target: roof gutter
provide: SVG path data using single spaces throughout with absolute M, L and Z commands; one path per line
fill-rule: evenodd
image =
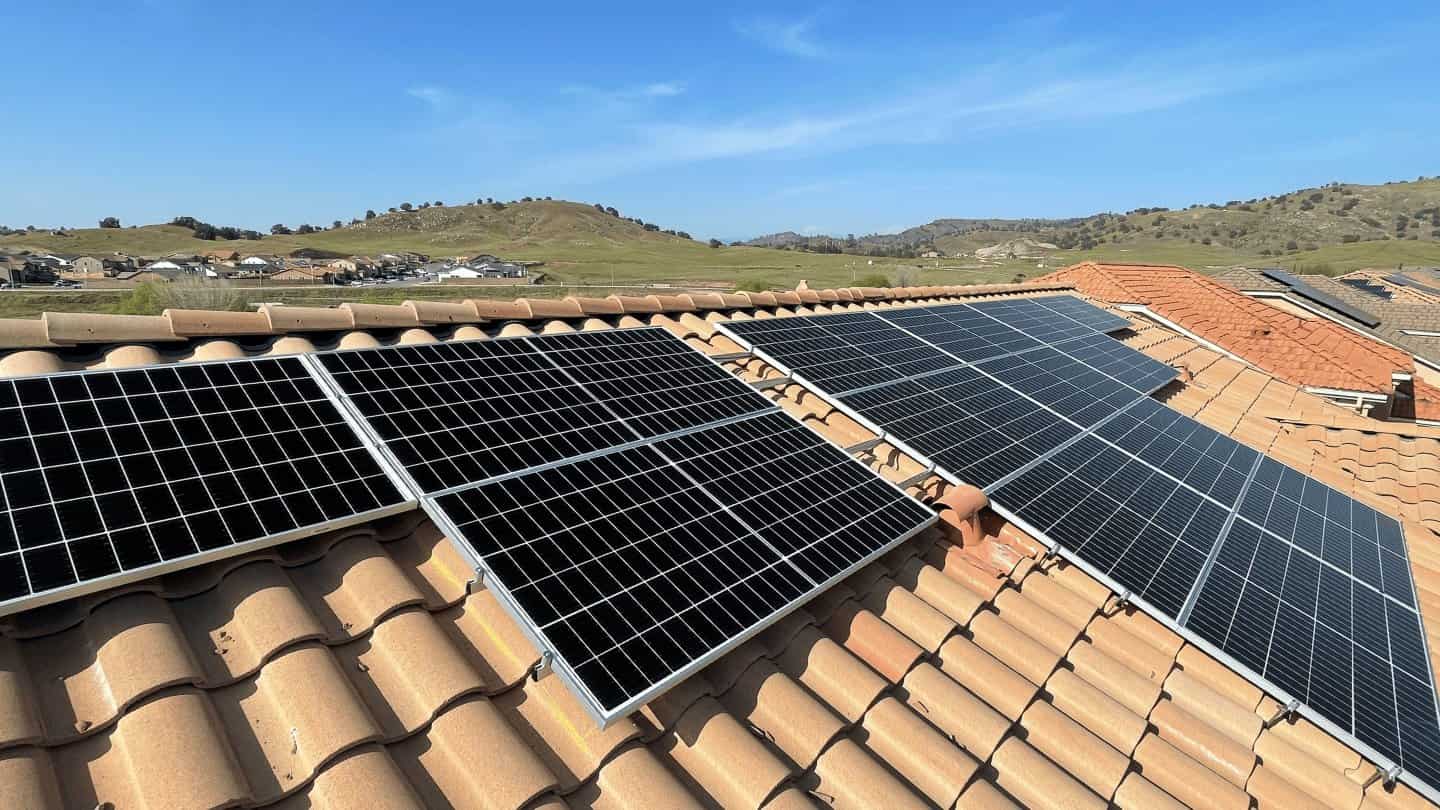
M 1154 312 L 1144 305 L 1136 304 L 1114 304 L 1121 310 L 1130 313 L 1140 315 L 1157 323 L 1211 350 L 1248 365 L 1252 365 L 1242 357 L 1206 339 L 1178 324 Z

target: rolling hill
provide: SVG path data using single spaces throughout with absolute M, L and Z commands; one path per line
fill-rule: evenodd
M 1021 238 L 1057 245 L 1057 259 L 1074 255 L 1134 261 L 1175 261 L 1208 266 L 1241 263 L 1331 265 L 1338 271 L 1369 264 L 1440 263 L 1440 177 L 1370 185 L 1337 183 L 1255 199 L 1193 205 L 1185 209 L 1143 208 L 1124 213 L 1101 213 L 1074 219 L 942 219 L 897 233 L 857 237 L 807 236 L 787 232 L 761 237 L 746 243 L 797 250 L 910 255 L 932 248 L 953 257 L 975 256 L 978 250 Z

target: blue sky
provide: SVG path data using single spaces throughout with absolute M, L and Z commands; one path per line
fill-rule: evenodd
M 225 6 L 180 0 L 78 4 L 61 1 L 0 6 L 7 62 L 0 90 L 0 224 L 89 226 L 107 214 L 141 224 L 186 214 L 219 224 L 325 223 L 408 201 L 544 196 L 600 203 L 698 236 L 743 237 L 780 230 L 836 233 L 890 231 L 942 217 L 1057 216 L 1252 197 L 1335 180 L 1370 183 L 1440 173 L 1440 106 L 1433 43 L 1440 40 L 1440 6 L 1433 4 L 1126 3 L 1047 5 L 959 2 L 708 5 L 430 2 L 259 2 Z

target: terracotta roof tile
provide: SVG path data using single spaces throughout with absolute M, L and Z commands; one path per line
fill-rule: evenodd
M 601 732 L 554 676 L 529 677 L 539 655 L 443 536 L 418 513 L 291 544 L 10 618 L 0 629 L 0 806 L 186 805 L 559 807 L 884 805 L 1101 806 L 1112 796 L 1116 807 L 1228 806 L 1302 799 L 1295 789 L 1349 806 L 1374 767 L 1304 720 L 1260 730 L 1274 703 L 1145 615 L 1115 608 L 1111 592 L 1071 565 L 1034 559 L 1039 544 L 956 490 L 943 529 L 918 537 L 691 678 L 634 717 Z M 1204 383 L 1173 385 L 1203 421 L 1298 452 L 1310 468 L 1331 467 L 1323 453 L 1390 483 L 1386 503 L 1440 504 L 1440 483 L 1417 442 L 1440 442 L 1440 430 L 1391 423 L 1366 434 L 1331 407 L 1149 324 L 1137 323 L 1134 339 L 1192 365 Z M 309 332 L 315 341 L 274 335 L 266 351 L 305 351 L 329 341 L 379 343 L 360 322 L 389 323 L 386 341 L 493 335 L 474 304 L 418 304 L 344 311 L 345 329 Z M 597 304 L 576 299 L 553 310 L 569 328 L 642 323 L 623 309 L 685 335 L 704 351 L 726 351 L 712 325 L 737 298 L 706 296 Z M 226 319 L 168 313 L 179 354 L 126 350 L 134 362 L 163 362 L 210 344 L 226 352 L 254 352 L 253 341 L 191 340 L 185 331 L 220 334 Z M 769 393 L 817 430 L 847 443 L 868 434 L 793 385 Z M 1415 546 L 1416 583 L 1428 612 L 1440 601 L 1440 554 Z M 1366 808 L 1429 806 L 1402 786 L 1388 792 L 1377 783 L 1367 791 Z M 504 329 L 524 334 L 557 329 L 525 308 L 486 310 L 516 320 Z M 884 474 L 902 479 L 921 468 L 895 454 L 875 462 Z M 331 313 L 278 313 L 311 329 L 337 321 Z M 1315 419 L 1318 433 L 1285 433 L 1279 417 Z M 39 366 L 74 367 L 49 349 L 31 355 Z M 789 303 L 797 309 L 824 309 L 822 292 Z M 13 352 L 0 360 L 0 372 L 31 361 Z M 867 307 L 888 305 L 890 293 L 871 290 Z M 1366 479 L 1347 472 L 1356 492 L 1375 493 Z M 1233 780 L 1258 758 L 1242 792 Z M 450 334 L 423 326 L 460 323 Z
M 866 713 L 856 733 L 858 740 L 913 785 L 918 792 L 940 807 L 948 807 L 954 804 L 967 783 L 980 768 L 980 763 L 948 739 L 917 713 L 894 697 L 885 697 Z

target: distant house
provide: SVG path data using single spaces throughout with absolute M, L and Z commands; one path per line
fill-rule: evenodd
M 191 272 L 195 269 L 193 262 L 171 259 L 160 259 L 146 264 L 143 269 L 147 271 L 167 271 L 175 273 Z
M 471 262 L 456 266 L 440 274 L 442 278 L 481 279 L 523 278 L 528 274 L 525 267 L 516 263 L 499 261 L 481 262 Z
M 76 257 L 72 262 L 71 272 L 74 276 L 89 278 L 112 277 L 119 273 L 132 271 L 136 269 L 133 260 L 124 256 L 93 256 L 88 255 Z
M 241 258 L 241 254 L 237 251 L 224 249 L 217 249 L 204 252 L 202 258 L 210 260 L 214 262 L 232 262 L 237 261 Z
M 937 259 L 943 257 L 943 254 L 937 250 L 931 249 L 920 254 L 921 258 Z
M 270 280 L 282 282 L 322 283 L 330 283 L 335 274 L 328 268 L 317 268 L 293 266 L 275 272 L 268 276 Z

